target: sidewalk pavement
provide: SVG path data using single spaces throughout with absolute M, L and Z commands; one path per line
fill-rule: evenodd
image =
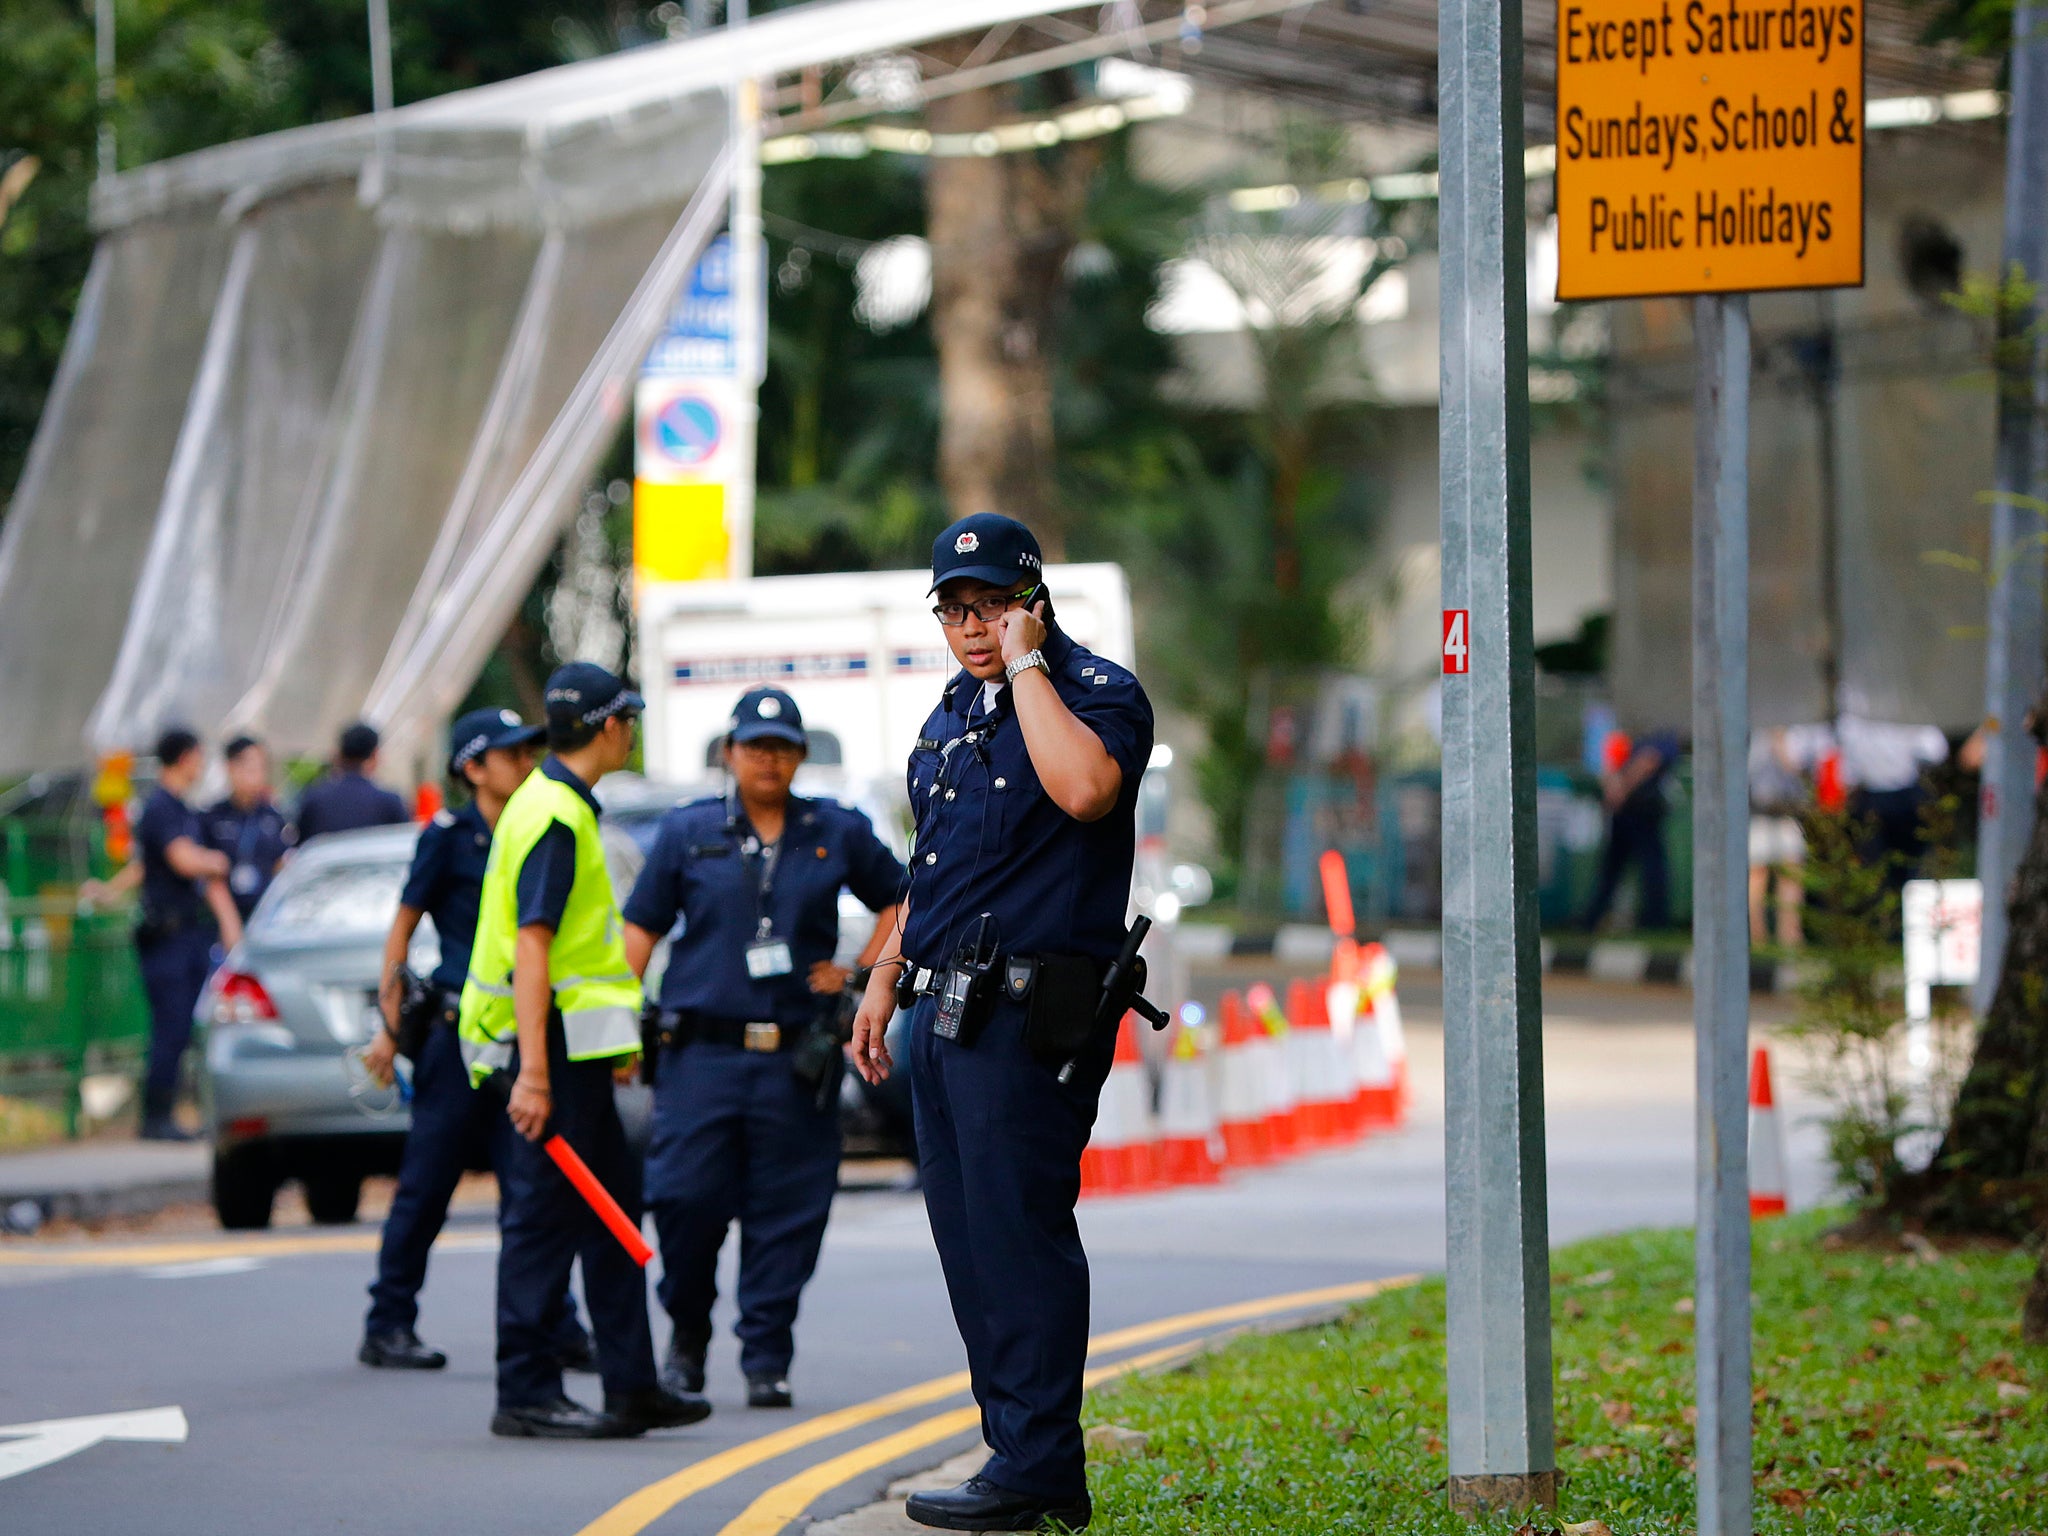
M 204 1142 L 185 1143 L 105 1140 L 70 1143 L 0 1155 L 0 1214 L 26 1200 L 38 1206 L 41 1220 L 66 1219 L 86 1222 L 150 1214 L 174 1204 L 207 1200 L 212 1149 Z

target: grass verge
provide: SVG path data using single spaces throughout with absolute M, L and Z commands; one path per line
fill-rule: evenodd
M 1931 1536 L 2048 1530 L 2048 1352 L 2021 1345 L 2017 1317 L 2034 1258 L 2026 1252 L 1884 1253 L 1827 1247 L 1822 1237 L 1842 1213 L 1821 1211 L 1759 1226 L 1754 1250 L 1756 1531 Z M 1242 1340 L 1169 1375 L 1123 1382 L 1090 1397 L 1085 1418 L 1148 1432 L 1144 1452 L 1091 1467 L 1096 1536 L 1166 1533 L 1511 1532 L 1518 1518 L 1468 1523 L 1445 1508 L 1445 1305 L 1441 1280 L 1377 1297 L 1331 1326 Z M 1602 1238 L 1557 1250 L 1552 1264 L 1560 1509 L 1536 1528 L 1600 1519 L 1617 1535 L 1692 1531 L 1692 1233 L 1675 1229 Z

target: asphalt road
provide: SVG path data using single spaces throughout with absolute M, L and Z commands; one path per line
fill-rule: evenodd
M 794 1414 L 747 1411 L 728 1333 L 713 1347 L 710 1392 L 718 1411 L 706 1425 L 617 1444 L 508 1443 L 490 1438 L 494 1231 L 485 1212 L 464 1213 L 442 1239 L 424 1299 L 421 1333 L 453 1357 L 449 1371 L 418 1377 L 371 1372 L 352 1363 L 376 1237 L 373 1226 L 236 1235 L 168 1232 L 113 1241 L 0 1244 L 0 1426 L 175 1406 L 188 1429 L 183 1440 L 108 1439 L 24 1470 L 36 1437 L 0 1438 L 0 1533 L 69 1536 L 353 1531 L 615 1536 L 641 1531 L 760 1536 L 805 1510 L 827 1516 L 866 1502 L 893 1476 L 970 1446 L 959 1386 L 941 1383 L 916 1401 L 860 1406 L 964 1367 L 920 1203 L 914 1193 L 874 1190 L 842 1194 L 800 1325 Z M 1142 1323 L 1438 1267 L 1442 1261 L 1441 1043 L 1430 987 L 1405 985 L 1417 1103 L 1405 1130 L 1210 1188 L 1084 1202 L 1098 1337 Z M 1684 994 L 1557 981 L 1547 985 L 1546 1059 L 1552 1237 L 1691 1219 L 1691 1040 Z M 1230 1326 L 1305 1316 L 1314 1298 L 1111 1338 L 1101 1360 L 1131 1362 Z M 1823 1192 L 1813 1134 L 1794 1132 L 1794 1202 Z M 164 1416 L 116 1432 L 169 1434 Z M 571 1378 L 572 1391 L 595 1395 L 593 1378 Z

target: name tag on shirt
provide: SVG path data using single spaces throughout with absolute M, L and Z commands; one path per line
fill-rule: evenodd
M 748 944 L 745 954 L 747 971 L 751 979 L 759 980 L 788 975 L 794 967 L 788 942 L 772 938 Z
M 238 864 L 232 869 L 229 883 L 232 891 L 239 895 L 247 895 L 253 893 L 260 885 L 260 872 L 255 866 L 248 864 Z

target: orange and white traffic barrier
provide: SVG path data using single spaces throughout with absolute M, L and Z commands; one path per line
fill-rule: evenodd
M 1277 1054 L 1275 1043 L 1246 1007 L 1238 992 L 1225 992 L 1219 1004 L 1221 1055 L 1219 1119 L 1226 1160 L 1230 1166 L 1251 1166 L 1268 1162 L 1274 1155 L 1268 1115 L 1269 1058 Z
M 1343 1133 L 1346 1140 L 1355 1139 L 1368 1129 L 1360 1034 L 1376 1029 L 1368 1012 L 1361 1020 L 1361 1008 L 1364 1001 L 1359 947 L 1354 939 L 1347 937 L 1337 939 L 1333 951 L 1330 978 L 1323 997 L 1344 1078 Z
M 1099 1100 L 1097 1116 L 1081 1162 L 1082 1194 L 1124 1193 L 1151 1188 L 1158 1182 L 1158 1136 L 1151 1105 L 1150 1087 L 1135 1034 L 1139 1022 L 1129 1013 L 1119 1023 L 1114 1058 Z
M 1300 1150 L 1303 1141 L 1298 1099 L 1288 1052 L 1290 1026 L 1271 987 L 1261 982 L 1247 991 L 1246 1003 L 1268 1038 L 1264 1092 L 1269 1144 L 1275 1157 L 1290 1156 Z
M 1289 986 L 1289 1057 L 1294 1079 L 1304 1147 L 1335 1147 L 1346 1139 L 1353 1075 L 1341 1062 L 1323 998 L 1323 988 L 1298 981 Z
M 1404 1028 L 1397 993 L 1398 966 L 1384 946 L 1373 942 L 1362 948 L 1360 959 L 1362 992 L 1377 1040 L 1360 1043 L 1358 1056 L 1361 1085 L 1361 1102 L 1368 1125 L 1400 1125 L 1410 1101 Z
M 1759 1045 L 1753 1051 L 1749 1090 L 1749 1135 L 1750 1213 L 1753 1219 L 1782 1215 L 1788 1210 L 1783 1137 L 1774 1100 L 1767 1047 Z
M 1159 1161 L 1162 1181 L 1169 1185 L 1215 1183 L 1221 1178 L 1224 1149 L 1209 1063 L 1204 1054 L 1199 1031 L 1183 1022 L 1176 1022 L 1161 1077 Z

